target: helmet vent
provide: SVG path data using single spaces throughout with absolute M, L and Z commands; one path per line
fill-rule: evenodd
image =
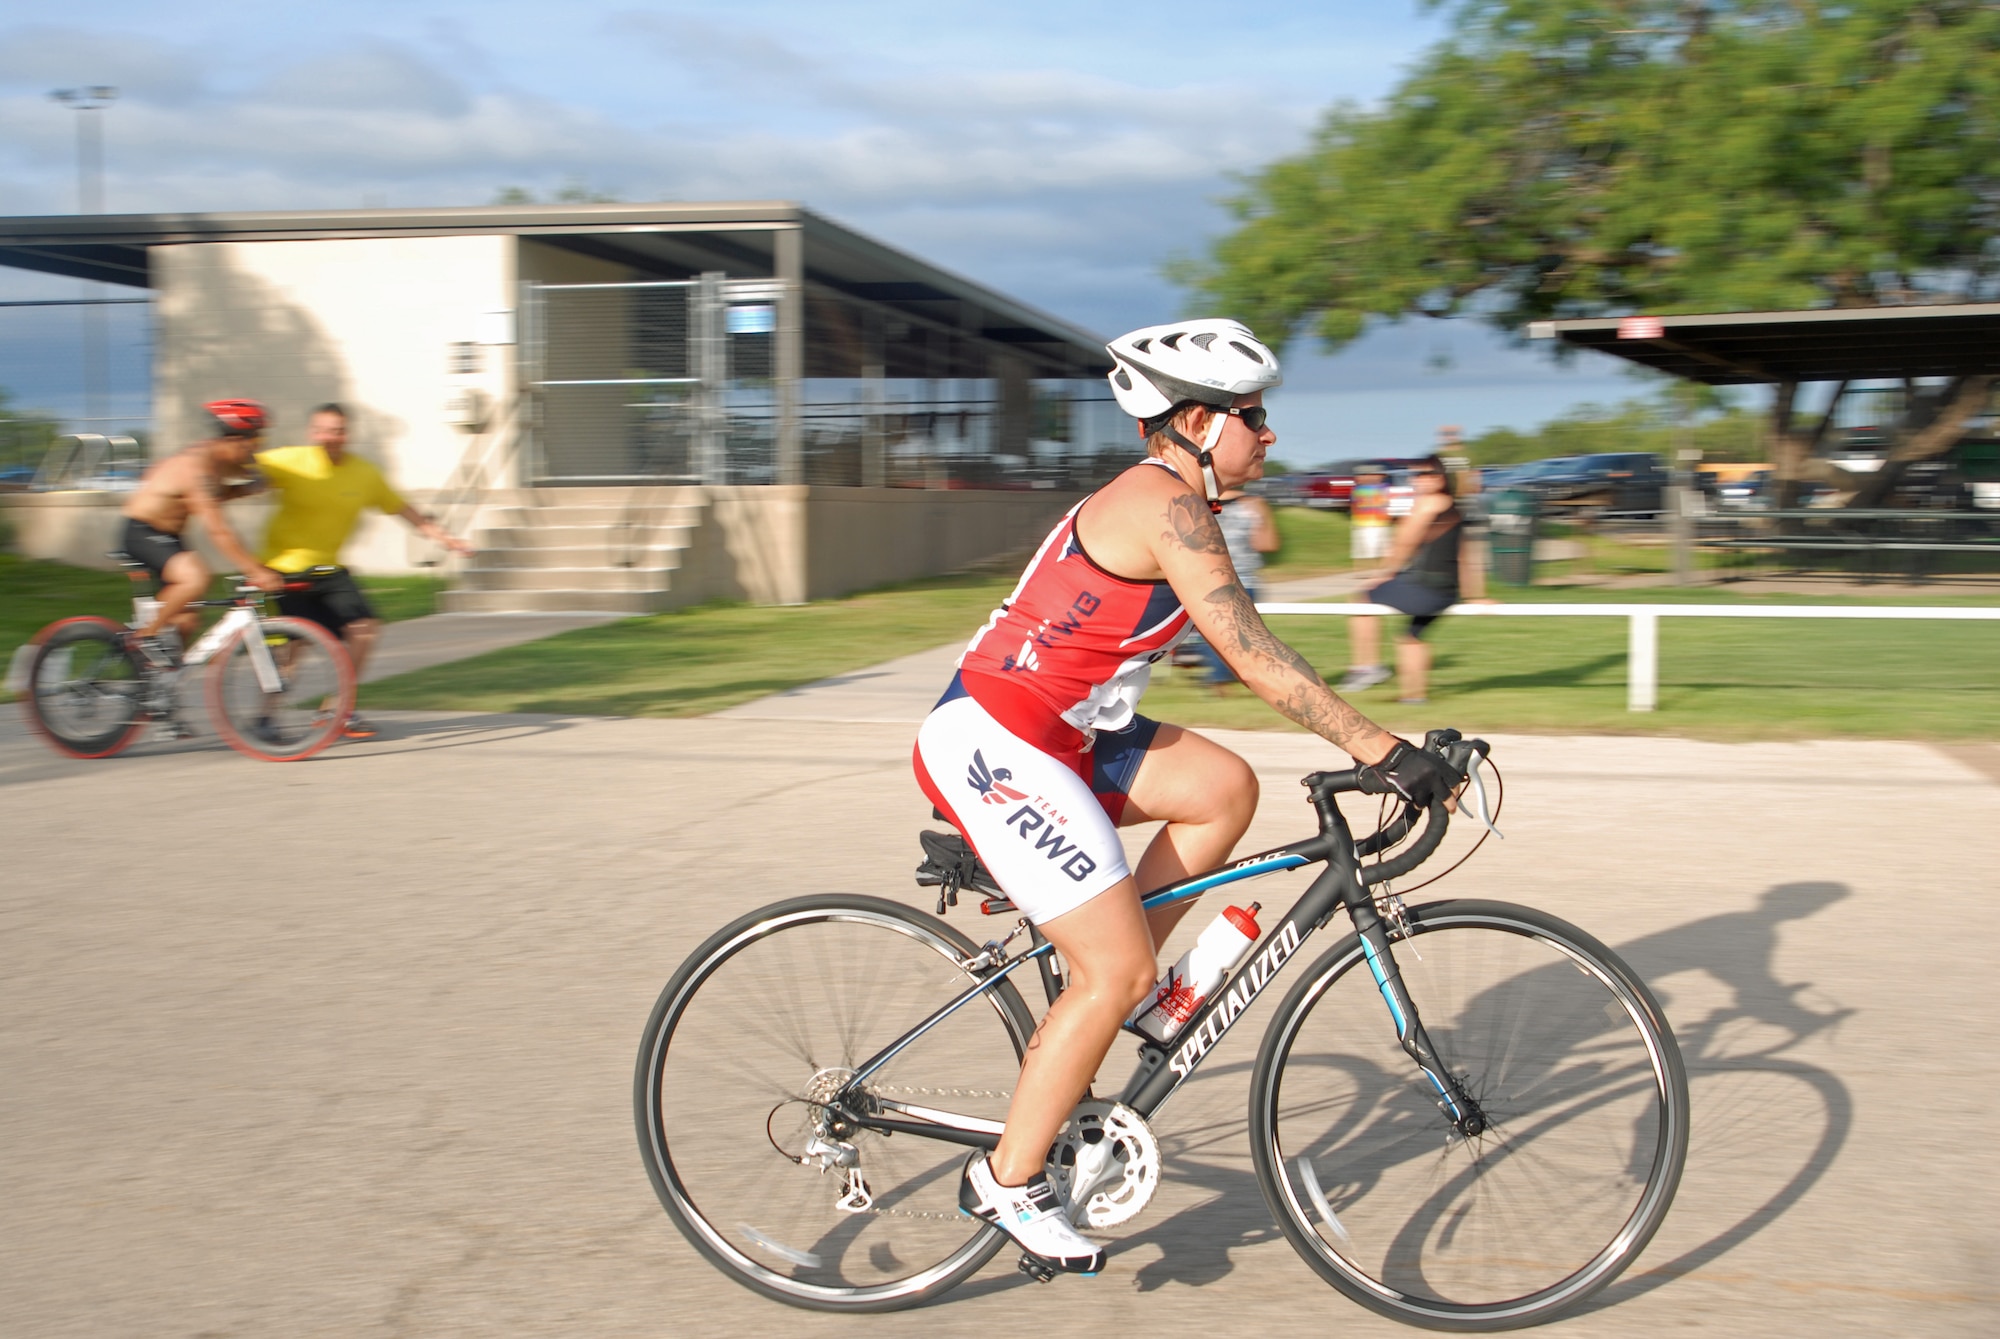
M 1178 352 L 1178 342 L 1186 332 L 1177 332 L 1161 338 L 1161 343 L 1166 347 Z
M 1151 339 L 1148 337 L 1135 341 L 1133 347 L 1138 351 L 1142 353 L 1150 352 Z
M 1120 389 L 1129 390 L 1133 389 L 1133 383 L 1127 370 L 1121 365 L 1114 374 L 1114 379 Z
M 1206 332 L 1193 336 L 1189 342 L 1196 347 L 1206 352 L 1217 337 L 1214 332 Z
M 1259 365 L 1263 365 L 1266 361 L 1264 357 L 1248 346 L 1236 340 L 1230 340 L 1230 347 L 1247 357 Z

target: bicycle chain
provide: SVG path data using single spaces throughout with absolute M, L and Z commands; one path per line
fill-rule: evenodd
M 878 1085 L 869 1083 L 866 1090 L 875 1093 L 892 1093 L 913 1096 L 926 1096 L 1003 1099 L 1012 1100 L 1012 1092 L 990 1090 L 974 1090 L 954 1088 L 940 1088 L 906 1085 Z
M 857 1216 L 885 1216 L 942 1221 L 965 1226 L 967 1220 L 962 1213 L 944 1213 L 916 1210 L 883 1208 L 878 1205 L 872 1205 L 865 1209 L 854 1211 Z

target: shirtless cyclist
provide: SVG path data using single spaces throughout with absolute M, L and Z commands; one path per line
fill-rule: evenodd
M 127 635 L 132 648 L 158 668 L 174 665 L 178 656 L 159 640 L 159 633 L 171 624 L 187 646 L 199 630 L 200 613 L 189 605 L 206 593 L 212 574 L 201 556 L 184 544 L 184 533 L 191 518 L 200 518 L 214 544 L 259 590 L 276 591 L 284 584 L 282 575 L 258 562 L 225 519 L 221 503 L 260 490 L 261 482 L 240 480 L 253 473 L 252 456 L 259 447 L 267 415 L 261 403 L 245 399 L 223 399 L 203 405 L 214 426 L 214 433 L 151 465 L 123 510 L 122 549 L 163 583 L 155 617 Z

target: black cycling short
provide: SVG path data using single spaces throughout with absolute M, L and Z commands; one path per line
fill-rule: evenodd
M 1412 638 L 1421 639 L 1430 625 L 1458 599 L 1456 592 L 1445 592 L 1421 583 L 1406 574 L 1399 574 L 1367 592 L 1370 602 L 1388 606 L 1411 616 L 1408 633 Z
M 305 619 L 320 625 L 339 637 L 348 623 L 378 617 L 351 574 L 343 570 L 316 583 L 311 590 L 280 593 L 275 597 L 280 613 Z
M 162 531 L 138 519 L 127 517 L 122 537 L 123 551 L 146 568 L 154 577 L 165 581 L 164 571 L 167 564 L 175 555 L 187 551 L 181 535 Z

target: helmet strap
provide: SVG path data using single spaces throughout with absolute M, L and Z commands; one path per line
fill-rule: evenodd
M 1219 514 L 1222 509 L 1219 482 L 1213 468 L 1212 451 L 1227 423 L 1227 415 L 1214 412 L 1204 446 L 1198 446 L 1182 434 L 1170 423 L 1160 430 L 1163 434 L 1192 455 L 1201 471 L 1205 487 L 1206 497 L 1212 513 Z

